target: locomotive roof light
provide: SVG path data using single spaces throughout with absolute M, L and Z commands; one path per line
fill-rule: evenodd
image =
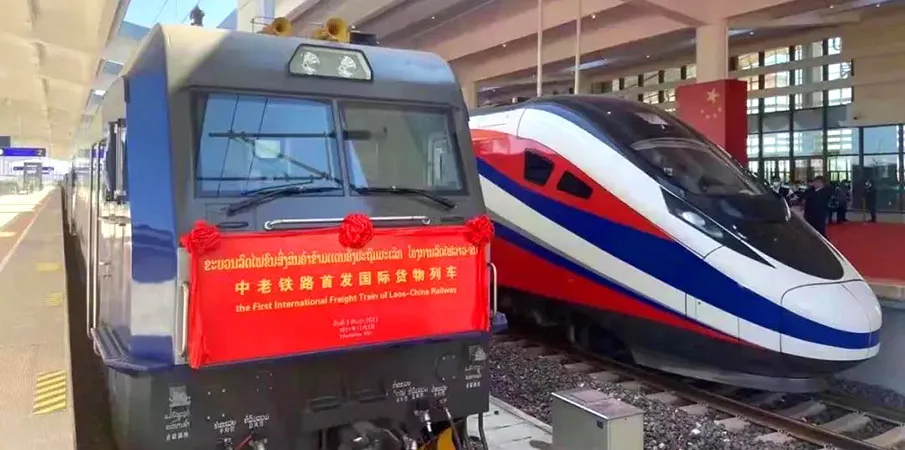
M 295 75 L 334 78 L 340 78 L 352 80 L 372 81 L 372 72 L 369 62 L 362 51 L 351 49 L 343 49 L 330 47 L 302 44 L 294 53 L 289 64 L 289 72 Z

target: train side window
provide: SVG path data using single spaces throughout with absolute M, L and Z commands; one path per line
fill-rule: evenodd
M 542 186 L 546 184 L 552 174 L 554 168 L 554 164 L 551 160 L 531 149 L 527 149 L 524 153 L 524 169 L 523 176 L 526 181 Z
M 557 189 L 572 195 L 584 199 L 589 199 L 593 191 L 590 186 L 579 179 L 569 171 L 565 171 L 557 183 Z

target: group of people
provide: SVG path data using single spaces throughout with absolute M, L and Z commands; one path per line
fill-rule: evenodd
M 802 206 L 804 219 L 817 231 L 825 237 L 827 224 L 834 223 L 840 224 L 847 222 L 847 213 L 851 205 L 852 195 L 852 187 L 849 180 L 827 183 L 823 176 L 818 176 L 806 184 L 802 183 L 793 183 L 789 186 L 784 184 L 779 176 L 773 176 L 771 186 L 774 193 L 784 199 L 792 206 Z M 870 222 L 877 222 L 876 189 L 871 179 L 867 179 L 864 184 L 862 192 L 866 208 L 870 212 Z

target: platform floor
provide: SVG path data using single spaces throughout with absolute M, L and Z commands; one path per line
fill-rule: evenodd
M 498 399 L 491 397 L 490 402 L 490 410 L 484 414 L 484 430 L 488 442 L 489 450 L 544 450 L 552 448 L 552 428 L 518 409 Z M 469 418 L 468 427 L 469 435 L 477 435 L 477 415 Z
M 68 324 L 66 302 L 66 281 L 63 245 L 62 214 L 58 191 L 49 189 L 44 192 L 27 195 L 3 196 L 0 200 L 0 234 L 0 345 L 0 437 L 0 450 L 66 450 L 75 448 L 74 415 L 70 397 L 71 390 Z

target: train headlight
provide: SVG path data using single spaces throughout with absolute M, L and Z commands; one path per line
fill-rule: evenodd
M 679 216 L 688 223 L 702 231 L 717 240 L 721 240 L 724 236 L 722 230 L 712 222 L 706 219 L 698 213 L 686 210 L 679 213 Z

